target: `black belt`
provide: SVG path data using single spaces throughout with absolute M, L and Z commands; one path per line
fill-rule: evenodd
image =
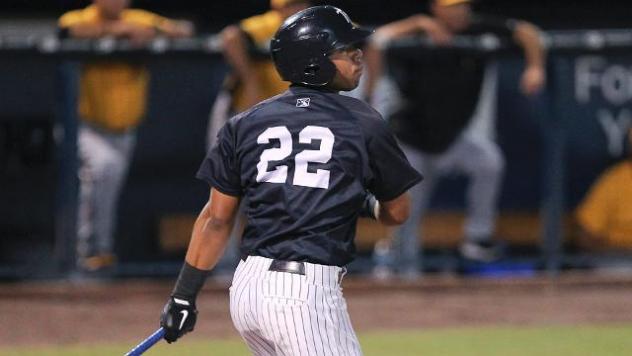
M 288 261 L 273 259 L 268 269 L 269 271 L 290 273 L 295 274 L 301 275 L 305 275 L 305 264 L 302 262 Z M 245 262 L 248 256 L 246 254 L 245 256 L 241 256 L 241 260 Z
M 296 274 L 301 275 L 305 275 L 305 265 L 303 262 L 289 261 L 277 260 L 273 260 L 270 265 L 268 271 L 282 272 Z

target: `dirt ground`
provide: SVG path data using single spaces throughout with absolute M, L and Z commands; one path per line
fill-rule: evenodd
M 569 274 L 553 279 L 545 277 L 512 280 L 464 279 L 451 277 L 428 277 L 415 283 L 407 282 L 377 283 L 369 279 L 349 278 L 343 283 L 353 323 L 358 331 L 394 329 L 490 325 L 533 325 L 632 323 L 632 276 Z M 136 342 L 153 331 L 158 325 L 159 313 L 170 291 L 172 281 L 135 281 L 69 283 L 63 282 L 0 284 L 0 347 L 7 346 L 91 343 Z M 200 310 L 196 331 L 188 337 L 209 338 L 238 337 L 231 324 L 228 308 L 227 285 L 210 281 L 197 302 Z

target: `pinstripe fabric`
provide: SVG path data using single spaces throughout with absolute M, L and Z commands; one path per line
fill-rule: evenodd
M 272 259 L 250 255 L 246 261 L 239 262 L 230 291 L 230 310 L 233 323 L 254 355 L 276 355 L 353 356 L 362 354 L 358 340 L 353 330 L 340 284 L 345 269 L 335 266 L 328 266 L 305 263 L 305 275 L 268 271 Z

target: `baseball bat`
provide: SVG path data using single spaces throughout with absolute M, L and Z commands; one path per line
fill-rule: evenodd
M 162 339 L 165 333 L 165 329 L 161 327 L 126 354 L 126 356 L 136 356 L 141 355 L 155 344 Z

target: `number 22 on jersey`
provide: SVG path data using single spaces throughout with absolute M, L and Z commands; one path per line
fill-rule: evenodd
M 299 143 L 306 144 L 311 144 L 313 140 L 320 140 L 321 144 L 318 150 L 304 150 L 296 154 L 294 158 L 295 164 L 295 170 L 292 185 L 326 189 L 329 187 L 330 171 L 323 169 L 318 169 L 314 172 L 308 172 L 308 166 L 309 162 L 318 163 L 326 163 L 331 159 L 335 137 L 329 128 L 317 126 L 307 126 L 299 132 Z M 268 171 L 269 162 L 283 160 L 291 155 L 293 143 L 291 134 L 286 126 L 269 127 L 257 137 L 258 144 L 269 144 L 271 140 L 279 140 L 281 146 L 265 149 L 262 153 L 257 168 L 256 182 L 281 183 L 287 182 L 288 170 L 288 165 L 279 165 Z

